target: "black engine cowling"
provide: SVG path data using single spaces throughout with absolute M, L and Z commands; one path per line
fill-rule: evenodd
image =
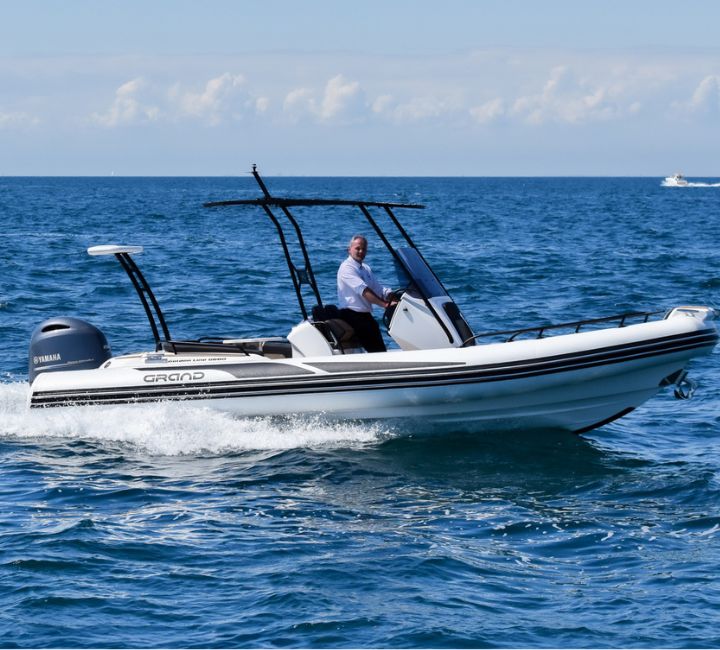
M 29 350 L 29 380 L 31 384 L 39 373 L 97 368 L 111 356 L 110 347 L 104 334 L 91 324 L 79 319 L 68 317 L 59 317 L 45 321 L 36 328 L 32 335 Z

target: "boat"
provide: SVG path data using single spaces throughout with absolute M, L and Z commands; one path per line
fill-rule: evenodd
M 670 187 L 682 187 L 687 186 L 690 184 L 681 173 L 677 173 L 673 175 L 665 178 L 663 185 Z
M 206 337 L 193 340 L 174 340 L 158 302 L 134 257 L 143 251 L 141 246 L 103 245 L 88 248 L 90 256 L 116 258 L 134 286 L 149 322 L 155 346 L 145 351 L 113 356 L 104 333 L 89 323 L 73 317 L 52 317 L 34 329 L 29 350 L 30 408 L 139 404 L 172 401 L 193 403 L 242 417 L 319 417 L 334 420 L 377 420 L 410 432 L 556 430 L 583 433 L 602 426 L 632 411 L 665 387 L 674 386 L 676 397 L 691 397 L 695 386 L 686 373 L 691 360 L 711 353 L 718 340 L 713 307 L 681 305 L 658 312 L 629 312 L 607 317 L 497 331 L 474 333 L 462 312 L 396 215 L 402 211 L 424 209 L 423 205 L 362 200 L 273 197 L 254 165 L 251 172 L 261 191 L 259 198 L 208 202 L 209 210 L 254 209 L 275 226 L 302 316 L 290 332 L 263 338 Z M 293 210 L 316 207 L 359 210 L 389 251 L 404 280 L 398 303 L 384 312 L 383 321 L 394 347 L 384 352 L 365 353 L 358 345 L 351 327 L 340 318 L 337 307 L 322 301 L 303 234 Z M 401 244 L 395 246 L 376 218 L 380 213 Z

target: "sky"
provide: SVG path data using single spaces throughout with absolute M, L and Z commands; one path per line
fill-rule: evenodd
M 246 172 L 254 162 L 266 175 L 395 176 L 665 176 L 681 170 L 688 177 L 720 177 L 720 2 L 716 0 L 495 0 L 362 0 L 202 0 L 0 0 L 0 175 L 234 176 Z

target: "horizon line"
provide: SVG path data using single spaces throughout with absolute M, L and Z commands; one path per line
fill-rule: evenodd
M 603 178 L 607 179 L 632 178 L 659 178 L 664 179 L 668 175 L 658 174 L 617 175 L 599 174 L 484 174 L 406 174 L 299 174 L 271 173 L 263 172 L 263 177 L 272 178 L 398 178 L 416 179 L 421 178 Z M 0 178 L 112 178 L 242 178 L 246 176 L 251 177 L 251 171 L 232 174 L 89 174 L 0 174 Z M 720 176 L 699 174 L 693 174 L 692 178 L 716 178 Z

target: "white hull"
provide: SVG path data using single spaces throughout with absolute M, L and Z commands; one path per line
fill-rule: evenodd
M 667 187 L 685 187 L 689 185 L 689 183 L 680 173 L 670 177 L 665 177 L 663 185 Z
M 697 307 L 675 309 L 666 319 L 636 325 L 545 338 L 458 348 L 276 359 L 245 354 L 139 354 L 113 358 L 98 369 L 40 373 L 31 386 L 31 407 L 152 402 L 163 400 L 187 400 L 240 416 L 276 416 L 317 415 L 329 418 L 391 421 L 419 432 L 445 426 L 460 430 L 533 430 L 554 429 L 582 432 L 602 425 L 637 407 L 679 376 L 692 358 L 710 353 L 717 340 L 712 309 Z

